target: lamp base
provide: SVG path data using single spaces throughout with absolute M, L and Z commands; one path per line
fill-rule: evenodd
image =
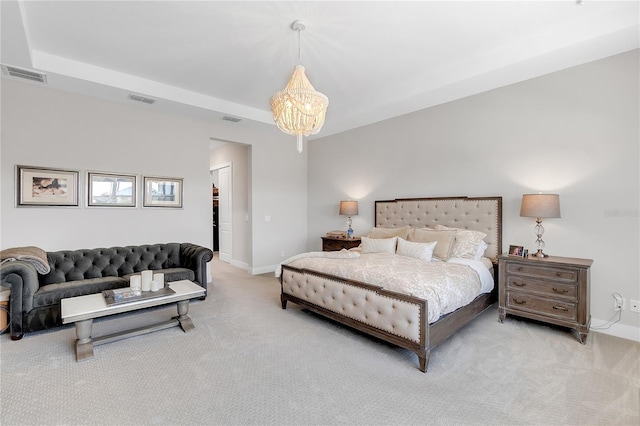
M 538 249 L 538 250 L 534 255 L 533 253 L 532 257 L 542 258 L 549 257 L 549 255 L 544 253 L 543 253 L 542 249 Z

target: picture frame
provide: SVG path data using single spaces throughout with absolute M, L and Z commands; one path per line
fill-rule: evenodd
M 163 177 L 143 176 L 143 207 L 159 207 L 182 208 L 183 204 L 183 178 L 167 177 Z
M 511 256 L 524 257 L 525 255 L 525 250 L 523 246 L 515 245 L 510 245 L 508 254 Z
M 56 206 L 77 207 L 79 204 L 79 171 L 66 169 L 20 165 L 16 165 L 16 207 L 39 206 Z
M 122 174 L 106 172 L 87 172 L 87 207 L 131 207 L 135 208 L 137 203 L 136 179 L 136 175 Z

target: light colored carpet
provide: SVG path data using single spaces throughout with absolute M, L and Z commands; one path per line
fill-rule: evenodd
M 591 331 L 586 345 L 580 345 L 571 332 L 509 317 L 500 325 L 494 307 L 432 352 L 428 373 L 422 374 L 414 353 L 378 341 L 321 318 L 291 303 L 284 312 L 280 307 L 278 282 L 272 275 L 252 276 L 216 259 L 212 269 L 214 277 L 207 300 L 191 303 L 190 313 L 196 328 L 188 334 L 174 328 L 95 347 L 95 358 L 78 364 L 74 357 L 74 327 L 28 334 L 20 341 L 12 342 L 6 334 L 0 337 L 0 424 L 5 425 L 186 425 L 225 424 L 304 425 L 329 424 L 374 425 L 447 424 L 640 425 L 640 344 Z M 99 320 L 94 326 L 94 335 L 103 335 L 126 327 L 158 321 L 176 314 L 174 306 Z

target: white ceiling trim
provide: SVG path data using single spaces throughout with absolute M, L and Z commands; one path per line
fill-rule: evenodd
M 175 102 L 229 115 L 238 116 L 263 123 L 274 124 L 272 115 L 267 111 L 257 109 L 215 98 L 191 91 L 179 88 L 143 78 L 111 70 L 85 63 L 49 54 L 41 51 L 32 50 L 33 68 L 86 81 L 147 95 L 153 98 Z

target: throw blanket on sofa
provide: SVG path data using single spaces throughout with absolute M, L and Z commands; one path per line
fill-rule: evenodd
M 0 251 L 0 264 L 11 261 L 21 260 L 31 263 L 35 268 L 37 272 L 43 275 L 50 272 L 50 266 L 47 257 L 46 252 L 40 248 L 33 246 L 27 246 L 25 247 L 20 247 L 12 248 Z

